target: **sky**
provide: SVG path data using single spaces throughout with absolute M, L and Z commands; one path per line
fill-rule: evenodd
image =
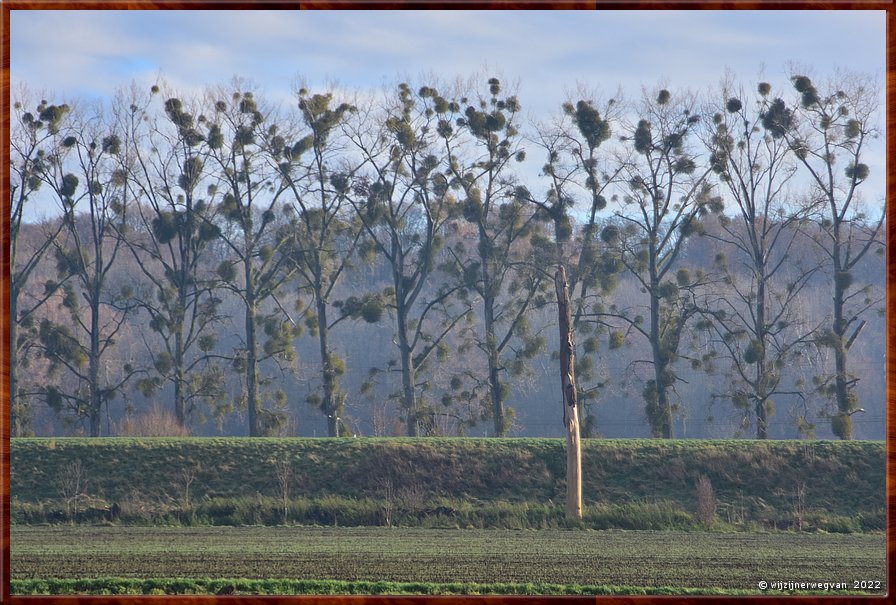
M 886 36 L 884 11 L 346 11 L 15 11 L 11 11 L 10 63 L 13 89 L 21 83 L 54 99 L 107 98 L 133 81 L 147 88 L 161 78 L 181 94 L 228 82 L 236 75 L 249 79 L 269 99 L 292 104 L 295 82 L 302 80 L 313 89 L 334 81 L 347 89 L 373 90 L 404 79 L 419 84 L 421 75 L 432 74 L 444 81 L 481 73 L 519 84 L 518 97 L 530 115 L 544 120 L 580 85 L 612 93 L 621 87 L 629 97 L 637 97 L 642 86 L 686 87 L 698 92 L 715 88 L 727 70 L 750 83 L 766 79 L 778 90 L 785 89 L 791 64 L 820 79 L 838 67 L 868 73 L 880 83 L 883 108 Z M 868 156 L 872 175 L 866 187 L 870 199 L 884 199 L 884 141 L 882 137 Z

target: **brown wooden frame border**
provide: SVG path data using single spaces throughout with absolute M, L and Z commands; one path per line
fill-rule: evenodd
M 588 597 L 468 596 L 312 596 L 278 597 L 150 596 L 114 597 L 86 596 L 32 597 L 10 596 L 9 577 L 10 456 L 9 377 L 9 218 L 10 214 L 9 197 L 10 59 L 10 10 L 221 10 L 284 9 L 317 10 L 359 9 L 381 10 L 414 9 L 479 9 L 622 10 L 626 9 L 733 10 L 886 10 L 886 93 L 888 104 L 885 113 L 886 143 L 888 148 L 886 198 L 896 200 L 896 113 L 894 107 L 896 96 L 896 37 L 894 33 L 896 6 L 892 0 L 730 0 L 726 1 L 680 0 L 559 0 L 555 2 L 539 0 L 312 0 L 293 2 L 278 0 L 26 0 L 0 0 L 0 92 L 2 107 L 0 126 L 0 156 L 3 177 L 0 181 L 0 500 L 0 600 L 23 604 L 97 605 L 107 603 L 134 605 L 168 602 L 202 605 L 242 602 L 273 605 L 283 603 L 349 605 L 420 605 L 431 603 L 442 605 L 523 605 L 558 602 L 563 605 L 589 605 L 599 603 L 634 605 L 645 604 L 690 603 L 732 605 L 743 602 L 764 604 L 782 602 L 810 605 L 827 601 L 881 605 L 890 600 L 885 597 L 801 597 L 797 596 L 715 597 L 636 597 L 632 596 Z M 896 517 L 896 381 L 896 260 L 893 255 L 896 248 L 896 205 L 887 204 L 887 303 L 886 380 L 887 414 L 886 448 L 887 456 L 887 576 L 891 594 L 896 586 L 896 537 L 893 530 Z

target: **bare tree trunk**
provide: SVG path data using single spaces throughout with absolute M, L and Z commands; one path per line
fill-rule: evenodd
M 174 403 L 175 415 L 180 426 L 185 428 L 187 420 L 186 400 L 185 353 L 186 312 L 188 304 L 187 291 L 187 284 L 191 284 L 193 277 L 188 270 L 189 260 L 186 246 L 181 241 L 179 276 L 177 287 L 178 291 L 177 325 L 175 336 L 175 358 Z M 191 220 L 188 213 L 188 220 Z
M 560 338 L 561 389 L 563 394 L 564 422 L 566 430 L 567 454 L 567 489 L 566 516 L 567 520 L 581 520 L 583 515 L 582 504 L 581 447 L 579 421 L 577 409 L 577 395 L 574 371 L 575 366 L 574 353 L 574 335 L 572 327 L 568 285 L 564 265 L 559 263 L 555 278 L 555 286 L 557 295 Z
M 89 415 L 90 437 L 99 437 L 101 428 L 101 416 L 103 401 L 100 391 L 99 378 L 100 354 L 100 321 L 99 304 L 100 288 L 95 281 L 92 285 L 91 296 L 89 300 L 91 316 L 90 331 L 89 382 L 90 397 L 89 404 Z
M 768 337 L 766 326 L 766 279 L 764 262 L 758 267 L 757 286 L 756 320 L 758 348 L 757 371 L 756 380 L 758 401 L 756 406 L 757 426 L 757 439 L 768 439 L 768 411 L 767 404 L 769 397 L 768 378 L 769 368 L 767 363 L 766 344 Z M 754 257 L 764 261 L 764 255 L 759 251 L 754 251 Z
M 340 436 L 341 418 L 342 411 L 340 408 L 337 393 L 339 386 L 332 360 L 329 341 L 329 330 L 327 316 L 327 303 L 322 298 L 320 283 L 318 281 L 315 294 L 317 302 L 318 332 L 320 355 L 323 368 L 323 410 L 327 417 L 328 434 L 331 438 Z
M 484 319 L 486 338 L 486 345 L 488 361 L 488 374 L 489 396 L 491 400 L 493 420 L 493 433 L 495 437 L 506 437 L 505 412 L 502 390 L 499 374 L 499 357 L 497 347 L 497 338 L 495 332 L 494 307 L 494 298 L 489 295 L 490 282 L 486 281 L 485 289 L 487 293 L 483 300 Z
M 19 358 L 18 339 L 18 325 L 17 296 L 9 296 L 9 309 L 8 320 L 10 342 L 9 383 L 10 409 L 10 436 L 15 437 L 24 436 L 26 427 L 28 423 L 22 398 L 19 393 L 18 366 Z M 14 271 L 15 267 L 11 265 L 10 269 Z
M 414 371 L 411 351 L 405 347 L 401 351 L 403 405 L 405 410 L 406 418 L 406 434 L 410 437 L 416 437 L 420 435 L 420 424 L 419 411 L 417 407 L 416 394 L 414 386 Z
M 247 286 L 245 326 L 246 334 L 246 376 L 247 410 L 250 437 L 261 436 L 258 414 L 257 375 L 257 342 L 255 321 L 256 315 L 256 303 L 251 286 Z M 247 282 L 252 277 L 247 267 Z
M 655 392 L 651 393 L 648 384 L 647 395 L 647 415 L 650 423 L 653 436 L 668 439 L 674 438 L 672 411 L 668 393 L 668 389 L 670 385 L 669 374 L 669 364 L 667 346 L 663 343 L 660 326 L 660 304 L 657 292 L 659 287 L 658 279 L 651 279 L 652 286 L 649 293 L 651 300 L 651 346 L 653 362 Z
M 184 376 L 184 367 L 183 322 L 182 320 L 175 337 L 175 343 L 174 370 L 175 374 L 174 387 L 174 402 L 175 414 L 178 424 L 182 427 L 186 427 L 186 408 L 184 387 L 186 380 Z
M 846 332 L 847 323 L 844 311 L 844 289 L 839 280 L 835 277 L 834 297 L 834 315 L 833 330 L 835 337 L 834 341 L 835 375 L 835 390 L 837 409 L 837 416 L 833 422 L 833 432 L 839 439 L 850 440 L 853 436 L 851 413 L 855 407 L 855 398 L 850 397 L 847 363 Z M 835 276 L 839 277 L 842 273 L 835 263 Z
M 420 435 L 420 418 L 416 396 L 415 381 L 416 368 L 414 367 L 413 356 L 407 330 L 407 319 L 405 307 L 399 302 L 397 322 L 398 326 L 398 340 L 402 378 L 402 403 L 406 417 L 406 434 L 410 437 L 416 437 Z

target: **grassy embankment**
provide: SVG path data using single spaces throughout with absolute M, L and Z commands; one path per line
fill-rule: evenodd
M 126 524 L 223 525 L 300 523 L 322 525 L 389 525 L 431 527 L 474 527 L 537 528 L 563 527 L 564 453 L 562 439 L 242 439 L 234 438 L 148 439 L 14 439 L 11 443 L 11 484 L 13 523 L 23 524 L 67 522 Z M 883 530 L 885 523 L 885 455 L 883 442 L 585 440 L 583 455 L 585 527 L 596 529 L 697 529 L 713 523 L 716 529 L 751 530 L 796 529 L 846 533 Z M 704 475 L 714 491 L 715 515 L 711 522 L 698 514 L 697 480 Z M 283 477 L 289 490 L 284 507 Z

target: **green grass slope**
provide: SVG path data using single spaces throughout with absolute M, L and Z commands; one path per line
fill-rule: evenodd
M 87 494 L 113 502 L 136 493 L 151 499 L 152 495 L 176 493 L 186 471 L 196 476 L 191 488 L 194 498 L 234 498 L 278 495 L 277 463 L 288 462 L 292 469 L 291 495 L 305 497 L 381 498 L 388 483 L 395 493 L 413 493 L 425 500 L 444 498 L 484 501 L 562 503 L 565 494 L 564 441 L 557 439 L 439 439 L 369 438 L 358 439 L 138 438 L 49 438 L 11 440 L 11 495 L 21 503 L 60 499 L 64 478 L 79 460 Z M 583 450 L 583 485 L 586 504 L 668 502 L 692 512 L 696 503 L 696 482 L 701 475 L 710 478 L 719 506 L 719 519 L 738 515 L 760 520 L 800 507 L 833 515 L 882 515 L 885 505 L 885 451 L 883 442 L 648 440 L 585 440 Z

